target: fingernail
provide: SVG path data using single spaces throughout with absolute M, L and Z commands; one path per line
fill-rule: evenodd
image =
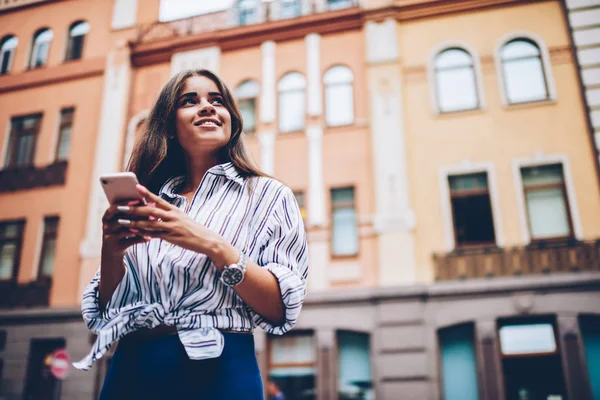
M 145 194 L 146 192 L 147 194 L 147 191 L 145 187 L 140 184 L 137 184 L 136 186 L 141 192 Z
M 152 207 L 156 207 L 156 203 L 154 202 L 150 202 L 152 203 L 148 203 L 148 206 Z
M 139 230 L 134 228 L 130 228 L 130 230 L 129 228 L 130 232 L 137 233 L 139 233 Z
M 131 223 L 131 221 L 126 219 L 118 219 L 118 221 L 117 222 L 122 225 L 130 225 Z
M 130 211 L 130 207 L 128 206 L 119 206 L 117 207 L 118 211 L 125 212 Z
M 135 205 L 139 204 L 139 200 L 133 200 L 127 203 L 127 204 L 131 206 L 131 205 Z

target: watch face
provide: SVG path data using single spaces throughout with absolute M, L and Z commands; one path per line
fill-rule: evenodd
M 244 275 L 242 271 L 240 269 L 233 267 L 229 267 L 224 270 L 222 274 L 222 278 L 224 283 L 230 286 L 232 286 L 236 285 L 242 281 Z

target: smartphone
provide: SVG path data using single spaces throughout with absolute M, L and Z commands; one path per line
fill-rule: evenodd
M 136 175 L 132 172 L 120 172 L 118 173 L 108 174 L 100 176 L 100 182 L 110 204 L 114 204 L 121 201 L 130 200 L 139 200 L 146 204 L 145 200 L 142 195 L 138 191 L 136 187 L 138 183 Z

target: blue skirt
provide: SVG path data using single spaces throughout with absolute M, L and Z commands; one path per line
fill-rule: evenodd
M 121 340 L 111 361 L 100 395 L 99 400 L 141 399 L 194 400 L 206 399 L 215 400 L 232 400 L 236 399 L 263 400 L 263 386 L 255 355 L 254 340 L 251 334 L 223 332 L 224 338 L 224 349 L 220 357 L 206 360 L 190 360 L 177 334 L 141 339 L 125 338 Z

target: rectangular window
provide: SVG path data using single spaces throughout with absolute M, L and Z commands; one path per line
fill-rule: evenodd
M 442 329 L 438 332 L 438 336 L 441 352 L 442 386 L 443 398 L 447 400 L 478 400 L 477 366 L 474 342 L 474 328 L 472 324 L 467 324 Z
M 44 229 L 39 269 L 38 271 L 39 277 L 52 277 L 54 270 L 54 266 L 56 246 L 59 217 L 46 217 L 44 220 Z
M 244 133 L 251 133 L 255 132 L 256 128 L 256 98 L 247 98 L 245 99 L 240 99 L 238 102 L 239 108 L 242 115 L 244 126 Z
M 371 356 L 369 340 L 369 335 L 363 333 L 344 331 L 337 332 L 338 354 L 338 400 L 355 399 L 374 399 L 373 384 L 371 373 Z
M 60 121 L 58 139 L 56 150 L 56 160 L 59 161 L 67 160 L 70 152 L 70 148 L 72 129 L 73 120 L 74 114 L 74 108 L 66 108 L 61 110 L 60 117 Z
M 11 130 L 8 148 L 5 163 L 5 167 L 19 167 L 33 165 L 36 143 L 41 123 L 42 115 L 39 114 L 17 117 L 11 119 Z
M 286 400 L 316 400 L 316 354 L 313 336 L 312 334 L 302 333 L 300 334 L 287 334 L 283 336 L 270 336 L 269 377 L 269 381 L 273 382 L 283 393 Z
M 487 244 L 491 244 L 495 243 L 495 235 L 488 183 L 487 173 L 477 173 L 475 174 L 449 176 L 449 181 L 452 212 L 455 235 L 456 246 Z
M 55 338 L 51 339 L 32 339 L 30 343 L 30 348 L 27 371 L 24 394 L 23 399 L 49 400 L 60 399 L 61 381 L 55 378 L 50 371 L 47 361 L 54 351 L 65 348 L 66 342 L 64 338 Z
M 305 195 L 303 191 L 295 191 L 293 192 L 295 197 L 302 216 L 304 222 L 306 220 L 307 214 L 305 200 Z
M 357 222 L 354 188 L 350 188 L 331 189 L 332 219 L 332 251 L 334 256 L 349 256 L 358 254 L 359 246 Z
M 555 164 L 521 169 L 530 234 L 533 240 L 572 237 L 572 228 L 563 175 L 563 164 Z
M 15 222 L 8 222 L 0 223 L 0 281 L 16 280 L 18 270 L 21 246 L 22 246 L 23 234 L 25 222 L 23 221 L 17 221 Z

